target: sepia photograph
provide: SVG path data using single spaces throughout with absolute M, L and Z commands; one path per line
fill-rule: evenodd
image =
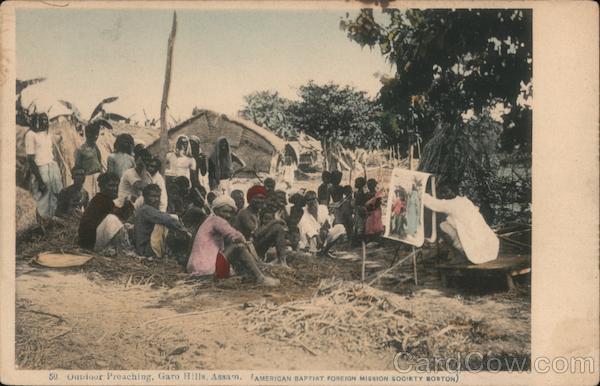
M 338 3 L 334 6 L 263 7 L 169 6 L 72 7 L 52 1 L 53 6 L 14 7 L 14 132 L 3 129 L 2 136 L 14 139 L 14 180 L 2 182 L 15 185 L 14 291 L 14 370 L 43 370 L 52 383 L 155 384 L 195 383 L 280 384 L 296 383 L 377 384 L 425 381 L 406 374 L 416 372 L 438 375 L 427 382 L 455 383 L 463 372 L 500 373 L 537 371 L 532 354 L 532 200 L 534 95 L 534 12 L 530 7 L 496 8 L 403 8 L 393 2 Z

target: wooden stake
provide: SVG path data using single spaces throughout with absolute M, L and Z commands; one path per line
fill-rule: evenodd
M 362 265 L 361 282 L 364 283 L 365 279 L 365 273 L 366 255 L 366 244 L 364 240 L 362 242 Z
M 166 118 L 166 114 L 170 85 L 172 69 L 172 61 L 173 51 L 176 34 L 177 24 L 176 13 L 174 12 L 171 32 L 168 41 L 166 66 L 160 112 L 160 132 L 159 153 L 159 157 L 161 161 L 161 172 L 164 176 L 164 172 L 166 163 L 166 157 L 169 145 L 168 138 L 168 134 Z
M 415 285 L 418 285 L 417 266 L 417 261 L 416 259 L 417 255 L 417 251 L 415 246 L 413 246 L 412 249 L 412 254 L 413 270 Z
M 411 252 L 410 254 L 401 259 L 400 259 L 390 267 L 376 274 L 368 283 L 368 285 L 372 285 L 384 275 L 402 264 L 413 256 L 416 252 Z

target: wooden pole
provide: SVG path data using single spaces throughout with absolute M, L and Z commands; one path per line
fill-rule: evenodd
M 415 285 L 418 285 L 417 270 L 417 263 L 416 259 L 417 251 L 415 246 L 412 246 L 412 255 L 413 273 L 414 277 Z M 409 170 L 413 170 L 413 153 L 414 145 L 410 143 L 409 150 Z
M 166 66 L 160 112 L 160 130 L 159 153 L 159 157 L 161 161 L 161 172 L 164 176 L 164 172 L 166 163 L 166 157 L 169 145 L 167 124 L 166 119 L 166 114 L 170 85 L 172 69 L 172 61 L 173 51 L 176 34 L 177 24 L 176 14 L 174 11 L 173 18 L 172 27 L 168 41 Z
M 366 255 L 366 244 L 364 240 L 362 242 L 362 265 L 361 278 L 361 282 L 364 283 L 365 279 L 365 273 Z
M 399 266 L 412 257 L 416 253 L 413 251 L 408 255 L 401 259 L 400 259 L 390 267 L 386 269 L 379 272 L 373 276 L 370 277 L 373 278 L 369 280 L 368 285 L 372 285 L 384 275 Z
M 415 246 L 413 246 L 412 249 L 412 257 L 413 269 L 414 279 L 415 285 L 418 285 L 417 262 L 417 251 Z

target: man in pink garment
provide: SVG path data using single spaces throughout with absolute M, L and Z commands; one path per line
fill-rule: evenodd
M 209 216 L 198 229 L 187 265 L 187 272 L 196 275 L 202 276 L 215 274 L 218 253 L 222 254 L 233 267 L 238 274 L 252 276 L 261 284 L 268 286 L 279 286 L 279 280 L 266 275 L 260 270 L 258 262 L 249 249 L 243 235 L 229 223 L 233 220 L 236 208 L 235 201 L 227 195 L 220 195 L 212 202 L 212 208 L 214 215 Z

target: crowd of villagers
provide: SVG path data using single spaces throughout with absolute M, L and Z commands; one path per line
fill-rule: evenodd
M 341 185 L 342 172 L 322 172 L 322 182 L 317 191 L 294 191 L 294 181 L 285 180 L 286 190 L 278 190 L 276 178 L 268 177 L 245 191 L 230 189 L 236 163 L 243 165 L 243 161 L 232 152 L 227 137 L 217 139 L 210 156 L 201 150 L 199 137 L 178 136 L 173 150 L 167 154 L 164 177 L 161 173 L 161 161 L 126 133 L 118 135 L 104 168 L 99 149 L 96 142 L 103 124 L 100 120 L 87 125 L 84 130 L 85 142 L 75 150 L 74 166 L 71 170 L 72 185 L 63 188 L 61 172 L 54 158 L 52 138 L 48 131 L 48 117 L 43 113 L 32 116 L 29 129 L 25 136 L 26 153 L 32 176 L 31 188 L 36 204 L 38 221 L 43 227 L 58 221 L 76 221 L 78 228 L 77 241 L 82 249 L 122 258 L 156 259 L 175 258 L 190 275 L 224 278 L 234 275 L 242 275 L 266 285 L 275 286 L 280 281 L 263 273 L 265 264 L 277 264 L 287 267 L 287 258 L 291 251 L 306 251 L 322 257 L 330 256 L 334 246 L 344 242 L 357 243 L 382 234 L 381 196 L 374 179 L 356 178 L 354 187 Z

